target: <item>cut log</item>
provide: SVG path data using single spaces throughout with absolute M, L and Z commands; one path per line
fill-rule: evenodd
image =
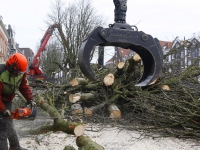
M 117 69 L 122 69 L 124 66 L 124 62 L 119 62 L 117 66 Z
M 154 81 L 149 84 L 150 85 L 152 85 L 156 83 L 158 79 L 157 77 Z
M 110 118 L 114 119 L 121 118 L 121 112 L 118 107 L 114 104 L 112 104 L 108 106 L 108 110 L 110 114 Z
M 79 104 L 73 104 L 71 107 L 72 115 L 74 115 L 79 116 L 83 114 L 83 109 L 81 105 Z
M 69 96 L 69 100 L 71 103 L 75 103 L 79 101 L 80 101 L 81 97 L 81 94 L 79 93 L 75 93 L 77 94 L 70 94 Z
M 169 91 L 170 89 L 168 85 L 161 85 L 161 89 L 164 90 Z
M 137 54 L 136 53 L 133 57 L 133 60 L 136 62 L 141 62 L 141 57 Z
M 72 86 L 85 85 L 89 82 L 85 79 L 83 78 L 75 78 L 71 80 L 70 83 L 71 87 Z
M 116 78 L 122 75 L 123 74 L 123 70 L 125 63 L 123 62 L 119 62 L 117 66 L 117 69 L 115 73 L 114 74 L 115 78 Z
M 87 150 L 104 150 L 104 147 L 103 147 L 97 143 L 93 141 L 88 137 L 90 136 L 79 136 L 78 138 L 77 136 L 76 142 L 77 146 L 82 149 Z
M 134 56 L 131 58 L 126 60 L 124 68 L 125 68 L 124 71 L 129 74 L 135 71 L 137 70 L 135 69 L 138 69 L 139 64 L 140 66 L 140 62 L 137 58 L 136 60 L 137 57 L 135 56 L 134 58 Z
M 74 94 L 70 94 L 69 96 L 69 100 L 71 103 L 75 103 L 79 101 L 91 100 L 92 99 L 95 97 L 94 94 L 90 93 L 78 93 Z
M 76 150 L 74 147 L 70 146 L 64 146 L 66 147 L 62 150 Z
M 115 78 L 113 74 L 109 73 L 106 77 L 105 75 L 103 82 L 105 86 L 109 86 L 113 84 L 115 79 Z
M 62 119 L 59 119 L 55 121 L 54 124 L 54 130 L 52 131 L 62 131 L 68 134 L 71 134 L 77 136 L 77 137 L 83 135 L 83 134 L 85 130 L 85 127 L 81 124 L 83 123 L 78 123 L 72 122 L 70 123 Z
M 39 106 L 44 110 L 49 113 L 50 117 L 55 117 L 54 121 L 53 126 L 48 126 L 51 131 L 62 131 L 68 134 L 71 134 L 77 136 L 83 135 L 85 128 L 82 124 L 83 123 L 75 123 L 69 122 L 63 119 L 57 110 L 57 109 L 49 105 L 44 99 L 45 98 L 41 96 L 37 96 L 39 97 L 35 99 L 35 101 L 37 104 Z M 41 130 L 44 130 L 44 127 L 41 127 L 36 129 L 37 133 L 41 132 L 39 131 L 44 132 Z M 34 130 L 30 131 L 33 133 L 34 133 Z
M 93 114 L 93 111 L 90 109 L 86 107 L 84 109 L 84 114 L 89 117 L 90 116 Z
M 85 106 L 84 111 L 81 105 L 79 104 L 74 104 L 71 106 L 72 114 L 72 115 L 77 116 L 82 116 L 83 114 L 87 116 L 91 116 L 93 113 L 94 112 L 90 109 L 86 107 Z
M 83 135 L 84 131 L 85 131 L 85 127 L 82 125 L 78 125 L 80 126 L 76 126 L 74 129 L 74 135 L 78 137 L 79 136 Z M 72 126 L 72 128 L 73 128 L 73 127 Z

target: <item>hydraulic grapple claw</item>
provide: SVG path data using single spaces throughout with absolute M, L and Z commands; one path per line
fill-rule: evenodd
M 90 55 L 92 50 L 94 46 L 114 46 L 132 50 L 136 52 L 141 58 L 143 62 L 144 68 L 143 74 L 139 80 L 136 84 L 136 86 L 146 86 L 152 83 L 158 76 L 162 68 L 163 62 L 163 53 L 160 45 L 158 40 L 150 35 L 146 34 L 141 31 L 134 31 L 129 24 L 126 24 L 125 17 L 126 7 L 125 6 L 126 1 L 122 0 L 114 0 L 115 6 L 116 6 L 115 13 L 115 23 L 108 28 L 99 27 L 95 28 L 83 42 L 79 50 L 78 57 L 78 63 L 80 68 L 82 72 L 87 78 L 91 80 L 95 80 L 95 76 L 91 69 L 90 64 Z

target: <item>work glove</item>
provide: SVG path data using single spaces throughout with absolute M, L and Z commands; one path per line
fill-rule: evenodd
M 10 111 L 11 110 L 6 109 L 3 113 L 4 116 L 11 116 L 12 115 Z
M 31 106 L 36 106 L 36 103 L 32 100 L 30 100 L 29 103 Z

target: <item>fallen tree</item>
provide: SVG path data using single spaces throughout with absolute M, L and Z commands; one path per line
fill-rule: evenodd
M 79 77 L 73 79 L 66 85 L 48 85 L 46 92 L 47 97 L 54 97 L 53 101 L 57 109 L 61 108 L 64 105 L 65 114 L 80 117 L 86 122 L 96 122 L 104 124 L 107 123 L 111 124 L 132 130 L 142 130 L 147 132 L 145 133 L 158 133 L 163 136 L 172 136 L 186 138 L 199 138 L 199 127 L 200 123 L 199 112 L 200 103 L 199 98 L 200 94 L 198 92 L 200 88 L 198 80 L 195 79 L 200 73 L 200 68 L 194 63 L 181 73 L 176 71 L 176 75 L 173 71 L 174 64 L 164 66 L 159 78 L 154 81 L 150 86 L 144 87 L 136 87 L 135 84 L 141 75 L 142 66 L 140 63 L 141 60 L 134 57 L 129 59 L 125 63 L 120 62 L 115 69 L 105 69 L 101 71 L 96 70 L 97 77 L 97 81 L 93 82 L 89 81 L 85 78 Z M 172 69 L 172 73 L 168 71 L 169 67 Z M 77 107 L 78 105 L 78 109 L 73 109 Z
M 200 73 L 200 69 L 196 63 L 198 59 L 191 65 L 183 71 L 177 71 L 177 66 L 174 64 L 169 64 L 165 65 L 159 77 L 147 87 L 136 87 L 135 84 L 141 75 L 143 68 L 140 62 L 142 60 L 133 57 L 125 61 L 125 63 L 119 62 L 116 68 L 114 68 L 99 70 L 97 66 L 95 71 L 96 72 L 97 80 L 93 82 L 88 80 L 81 75 L 73 79 L 66 84 L 56 85 L 49 83 L 45 83 L 46 88 L 42 90 L 34 89 L 36 101 L 39 107 L 48 112 L 51 117 L 56 117 L 53 124 L 45 127 L 40 127 L 30 132 L 37 134 L 49 131 L 60 131 L 77 136 L 77 139 L 91 140 L 88 136 L 83 136 L 84 130 L 84 125 L 76 120 L 80 120 L 85 123 L 99 123 L 103 125 L 110 125 L 117 126 L 124 129 L 143 131 L 146 135 L 155 137 L 164 136 L 172 136 L 182 138 L 192 138 L 199 139 L 200 135 L 199 131 L 200 127 L 200 99 L 199 101 L 200 96 L 199 92 L 200 88 L 199 82 L 196 78 Z M 63 120 L 63 116 L 70 116 L 77 122 L 70 122 Z M 96 143 L 99 147 L 103 147 Z

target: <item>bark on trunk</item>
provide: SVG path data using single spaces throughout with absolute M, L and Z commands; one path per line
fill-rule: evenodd
M 76 142 L 77 146 L 84 149 L 85 150 L 104 150 L 104 147 L 103 147 L 90 139 L 88 136 L 79 136 L 78 138 L 77 136 Z
M 91 100 L 92 99 L 96 96 L 95 95 L 91 93 L 78 93 L 74 94 L 70 94 L 69 96 L 69 100 L 71 103 L 75 103 L 79 101 Z
M 124 73 L 123 70 L 125 63 L 123 62 L 119 62 L 117 66 L 117 69 L 114 74 L 115 78 L 117 78 Z
M 83 78 L 75 78 L 71 80 L 70 85 L 72 86 L 85 85 L 89 82 L 85 79 Z
M 51 106 L 45 101 L 43 97 L 39 96 L 38 97 L 35 101 L 37 104 L 39 106 L 44 110 L 51 116 L 49 117 L 55 117 L 53 125 L 46 126 L 47 130 L 46 128 L 45 132 L 46 131 L 48 132 L 49 130 L 54 131 L 62 131 L 68 134 L 71 134 L 77 136 L 83 135 L 85 128 L 82 124 L 83 123 L 75 123 L 69 122 L 63 119 L 62 118 L 62 117 L 57 110 L 57 109 Z M 37 134 L 44 131 L 45 127 L 45 126 L 43 126 L 35 130 L 35 133 L 37 130 Z M 33 133 L 34 133 L 34 130 L 30 131 Z
M 66 147 L 62 150 L 76 150 L 74 147 L 70 146 L 64 146 Z

